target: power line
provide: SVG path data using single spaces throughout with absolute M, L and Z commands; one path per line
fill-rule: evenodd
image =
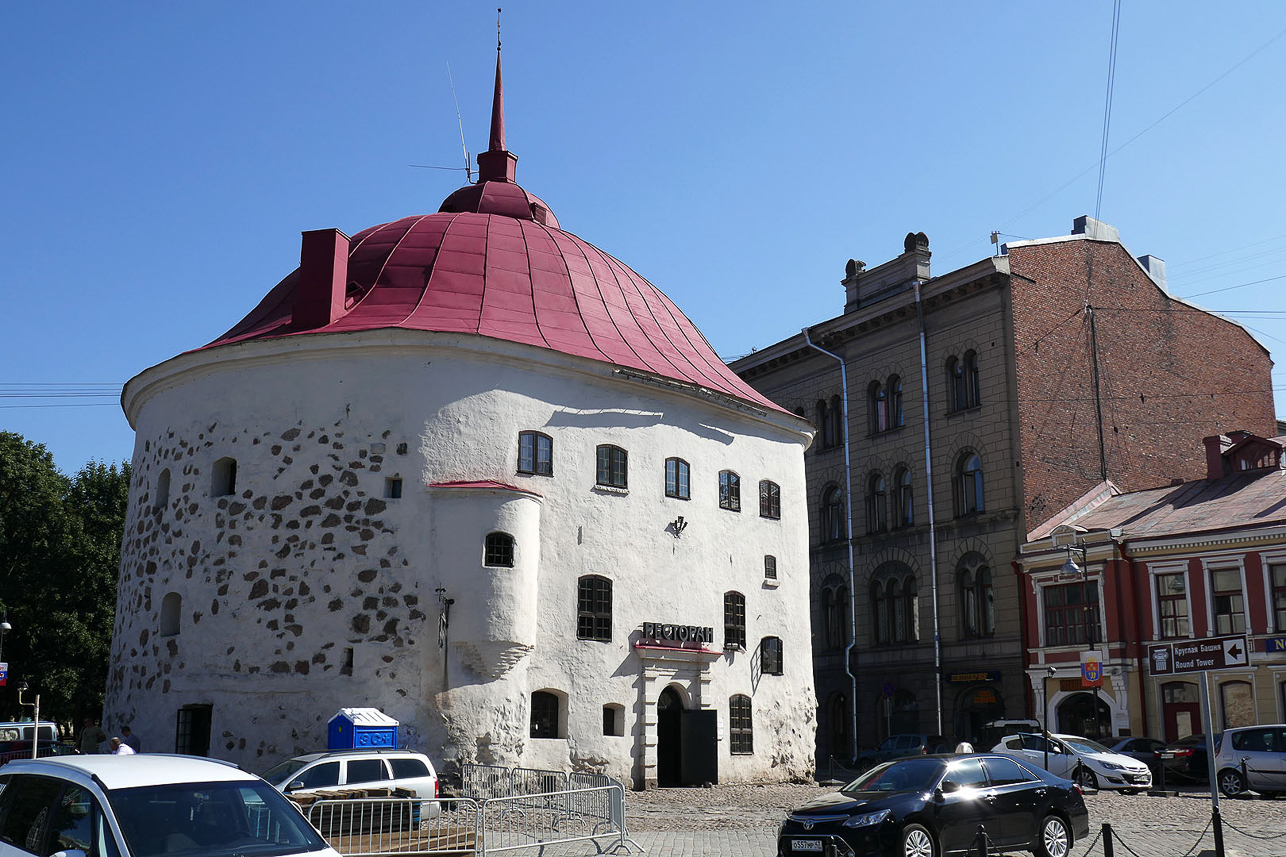
M 1099 221 L 1108 152 L 1109 135 L 1118 42 L 1121 5 L 1120 0 L 1115 0 L 1113 7 L 1112 34 L 1111 34 L 1106 93 L 1099 167 L 1099 175 L 1094 218 Z

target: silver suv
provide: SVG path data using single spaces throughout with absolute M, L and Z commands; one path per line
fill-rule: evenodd
M 307 754 L 282 762 L 264 773 L 263 777 L 280 791 L 287 794 L 342 787 L 349 788 L 398 788 L 410 791 L 423 800 L 437 799 L 439 795 L 438 777 L 431 761 L 423 754 L 406 750 L 378 749 L 350 749 Z
M 1277 724 L 1227 729 L 1215 739 L 1216 752 L 1215 765 L 1218 788 L 1224 795 L 1233 796 L 1249 789 L 1256 791 L 1267 797 L 1273 797 L 1286 792 L 1286 724 Z

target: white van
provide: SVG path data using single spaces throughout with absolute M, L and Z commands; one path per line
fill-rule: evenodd
M 53 742 L 57 741 L 57 726 L 54 722 L 42 721 L 38 724 L 28 721 L 19 721 L 15 722 L 0 722 L 0 743 L 18 741 L 32 742 L 34 728 L 38 727 L 39 743 Z

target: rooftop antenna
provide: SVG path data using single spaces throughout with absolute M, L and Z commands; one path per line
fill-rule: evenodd
M 447 64 L 448 75 L 457 114 L 458 125 L 459 127 L 466 172 L 468 183 L 473 183 L 472 173 L 471 160 L 467 147 L 463 130 L 462 119 L 454 86 L 453 80 L 448 61 Z

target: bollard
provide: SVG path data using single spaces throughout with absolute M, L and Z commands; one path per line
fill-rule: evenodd
M 1247 763 L 1248 757 L 1242 757 L 1240 761 L 1240 771 L 1241 775 L 1242 791 L 1246 791 L 1249 787 L 1250 780 L 1249 782 Z
M 976 837 L 977 848 L 979 857 L 988 857 L 988 839 L 984 825 L 980 825 Z
M 1215 848 L 1216 857 L 1225 857 L 1225 854 L 1222 829 L 1221 814 L 1217 805 L 1212 811 L 1212 824 L 1214 836 Z
M 1113 833 L 1109 823 L 1103 822 L 1101 830 L 1101 834 L 1104 850 L 1104 857 L 1114 857 L 1114 850 Z

